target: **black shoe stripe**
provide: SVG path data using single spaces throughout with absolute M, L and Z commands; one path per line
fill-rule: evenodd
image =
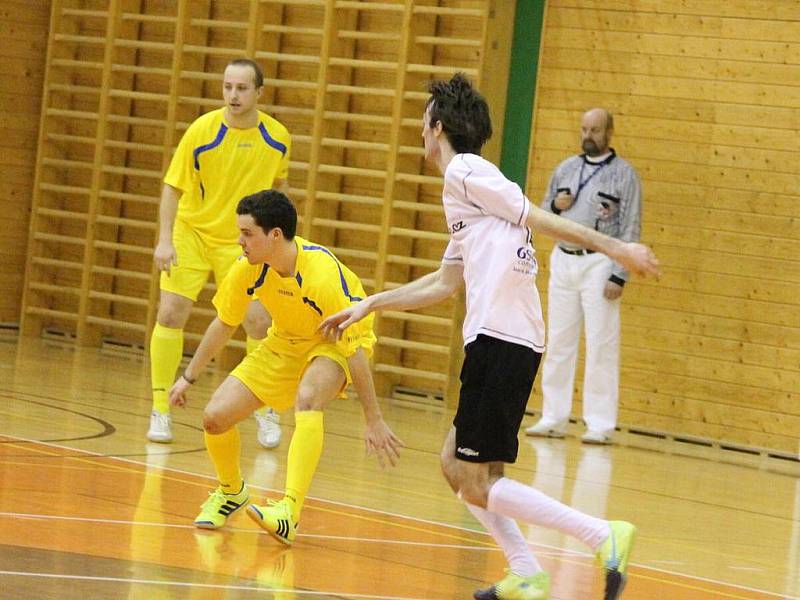
M 236 510 L 241 507 L 241 504 L 230 500 L 223 505 L 219 508 L 218 512 L 226 517 Z
M 277 534 L 282 537 L 287 537 L 288 533 L 288 521 L 284 519 L 278 519 L 278 529 Z

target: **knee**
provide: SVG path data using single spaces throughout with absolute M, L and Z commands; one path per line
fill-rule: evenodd
M 442 474 L 453 492 L 457 495 L 459 491 L 457 483 L 457 480 L 452 472 L 445 467 L 445 465 L 442 465 Z
M 180 329 L 184 326 L 182 321 L 175 312 L 168 309 L 163 310 L 159 309 L 157 320 L 161 326 L 173 329 Z
M 243 323 L 243 326 L 248 336 L 255 339 L 263 339 L 266 335 L 271 322 L 271 320 L 267 314 L 263 312 L 254 314 L 248 312 Z
M 295 402 L 295 410 L 297 411 L 322 410 L 322 402 L 320 401 L 319 394 L 314 386 L 300 383 L 301 384 L 297 391 Z
M 458 480 L 455 462 L 455 460 L 449 453 L 447 448 L 444 448 L 440 456 L 440 465 L 442 474 L 454 492 L 458 494 Z
M 162 301 L 159 306 L 157 317 L 157 322 L 164 327 L 176 329 L 181 329 L 183 328 L 188 317 L 181 308 L 171 303 Z
M 203 414 L 203 428 L 206 433 L 213 435 L 219 435 L 226 432 L 230 427 L 231 425 L 223 412 L 213 408 L 212 403 L 208 403 L 210 405 L 206 407 Z

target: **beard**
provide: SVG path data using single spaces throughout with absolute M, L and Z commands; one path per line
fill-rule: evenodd
M 590 139 L 582 140 L 582 149 L 584 153 L 591 157 L 598 156 L 604 153 L 605 150 L 601 151 L 600 147 L 596 143 L 596 142 Z

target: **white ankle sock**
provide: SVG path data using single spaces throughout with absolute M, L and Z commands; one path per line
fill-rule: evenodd
M 489 489 L 487 505 L 488 511 L 528 523 L 548 527 L 568 534 L 587 544 L 594 552 L 610 534 L 610 529 L 607 521 L 590 516 L 574 509 L 530 487 L 508 478 L 501 478 Z
M 529 577 L 543 570 L 535 557 L 532 553 L 516 522 L 511 518 L 492 513 L 475 505 L 465 503 L 468 509 L 485 528 L 502 549 L 509 565 L 510 570 L 515 574 L 522 577 Z

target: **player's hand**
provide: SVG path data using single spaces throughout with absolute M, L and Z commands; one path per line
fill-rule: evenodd
M 326 338 L 333 341 L 339 340 L 346 328 L 366 317 L 370 312 L 366 301 L 360 301 L 341 311 L 325 319 L 319 326 L 318 331 Z
M 596 215 L 598 219 L 603 220 L 609 219 L 612 213 L 612 209 L 610 205 L 606 203 L 601 203 L 597 205 Z
M 171 267 L 178 264 L 177 259 L 177 254 L 174 246 L 171 241 L 166 242 L 159 242 L 156 247 L 154 253 L 154 264 L 159 271 L 165 271 L 169 276 Z
M 615 300 L 621 297 L 624 287 L 612 281 L 607 280 L 604 286 L 603 297 L 609 300 Z
M 648 247 L 639 243 L 628 242 L 624 244 L 619 256 L 615 258 L 628 270 L 638 275 L 647 277 L 648 276 L 660 277 L 661 273 L 659 266 L 659 262 L 652 250 Z
M 574 204 L 574 199 L 570 192 L 560 191 L 555 198 L 553 203 L 555 207 L 561 211 L 567 210 Z
M 372 422 L 367 424 L 365 435 L 365 446 L 367 455 L 375 454 L 382 469 L 388 464 L 395 467 L 399 459 L 399 449 L 405 446 L 403 442 L 396 436 L 382 418 L 378 418 Z
M 182 376 L 180 376 L 170 389 L 169 394 L 169 402 L 171 406 L 176 406 L 185 407 L 188 402 L 188 398 L 186 394 L 192 384 Z

